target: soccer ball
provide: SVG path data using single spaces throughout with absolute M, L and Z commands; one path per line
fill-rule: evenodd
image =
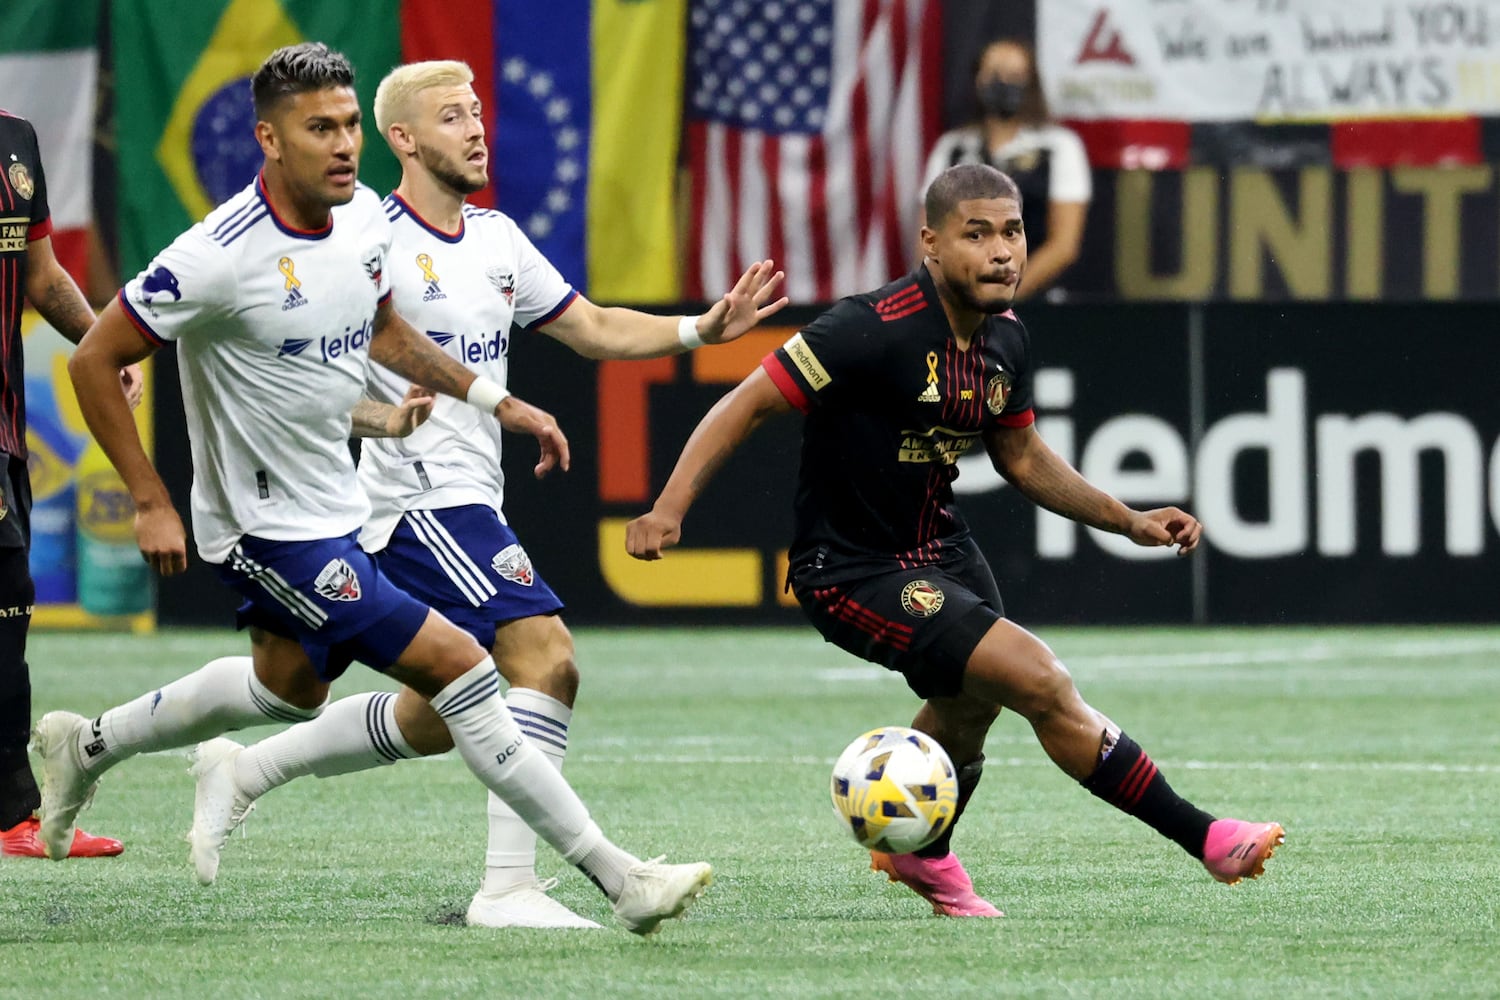
M 954 767 L 944 749 L 928 735 L 907 727 L 888 726 L 869 731 L 851 742 L 835 763 L 831 779 L 831 794 L 835 813 L 857 842 L 868 849 L 896 855 L 919 850 L 940 836 L 952 822 L 957 808 L 958 784 Z

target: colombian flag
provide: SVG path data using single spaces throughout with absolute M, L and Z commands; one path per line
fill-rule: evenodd
M 309 40 L 322 41 L 349 57 L 356 70 L 356 87 L 368 124 L 360 179 L 383 194 L 394 186 L 398 173 L 391 158 L 376 148 L 371 101 L 380 78 L 400 61 L 399 0 L 363 0 L 359 5 L 312 0 L 205 0 L 199 3 L 164 4 L 156 0 L 115 0 L 110 11 L 115 78 L 119 181 L 121 274 L 133 274 L 161 248 L 252 179 L 263 157 L 253 134 L 255 120 L 250 101 L 249 77 L 274 48 Z
M 598 301 L 633 303 L 673 303 L 680 297 L 675 190 L 684 78 L 686 0 L 405 0 L 402 10 L 402 49 L 406 61 L 463 58 L 476 72 L 475 90 L 486 104 L 494 205 L 512 217 L 568 280 Z

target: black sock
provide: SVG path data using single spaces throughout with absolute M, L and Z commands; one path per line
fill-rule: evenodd
M 31 688 L 25 655 L 27 634 L 34 595 L 25 548 L 0 548 L 0 829 L 8 829 L 28 817 L 39 804 L 40 796 L 26 751 L 31 725 Z M 4 466 L 0 463 L 0 475 L 4 475 Z
M 1166 837 L 1177 843 L 1192 856 L 1201 860 L 1208 827 L 1215 819 L 1176 794 L 1142 748 L 1122 732 L 1112 749 L 1090 777 L 1080 782 L 1088 791 L 1124 812 L 1141 820 Z
M 949 853 L 953 831 L 969 800 L 972 796 L 981 778 L 984 760 L 983 754 L 957 769 L 957 778 L 959 789 L 954 818 L 945 831 L 932 843 L 914 852 L 917 856 L 932 859 L 940 859 Z

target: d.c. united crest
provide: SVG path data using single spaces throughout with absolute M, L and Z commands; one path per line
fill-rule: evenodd
M 502 578 L 527 587 L 533 586 L 535 578 L 533 567 L 528 555 L 519 544 L 511 544 L 500 551 L 492 558 L 492 567 Z
M 333 601 L 352 602 L 360 600 L 362 594 L 360 584 L 356 574 L 346 561 L 336 558 L 328 562 L 315 578 L 314 585 L 316 592 L 325 599 Z

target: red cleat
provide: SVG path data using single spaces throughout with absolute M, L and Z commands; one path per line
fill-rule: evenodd
M 42 858 L 46 857 L 39 835 L 40 821 L 33 815 L 8 830 L 0 831 L 0 855 L 11 857 L 27 857 Z M 122 842 L 111 838 L 94 836 L 76 828 L 68 856 L 75 858 L 116 856 L 124 851 Z
M 954 917 L 1003 917 L 1002 912 L 975 893 L 972 882 L 956 855 L 951 852 L 941 859 L 926 859 L 913 854 L 888 854 L 871 850 L 871 869 L 887 874 L 892 882 L 899 882 L 908 886 L 931 904 L 935 915 Z
M 1244 878 L 1255 879 L 1263 873 L 1266 860 L 1271 857 L 1276 847 L 1285 841 L 1285 831 L 1278 823 L 1254 823 L 1233 819 L 1221 819 L 1211 823 L 1205 842 L 1203 864 L 1214 878 L 1221 882 L 1232 885 Z

